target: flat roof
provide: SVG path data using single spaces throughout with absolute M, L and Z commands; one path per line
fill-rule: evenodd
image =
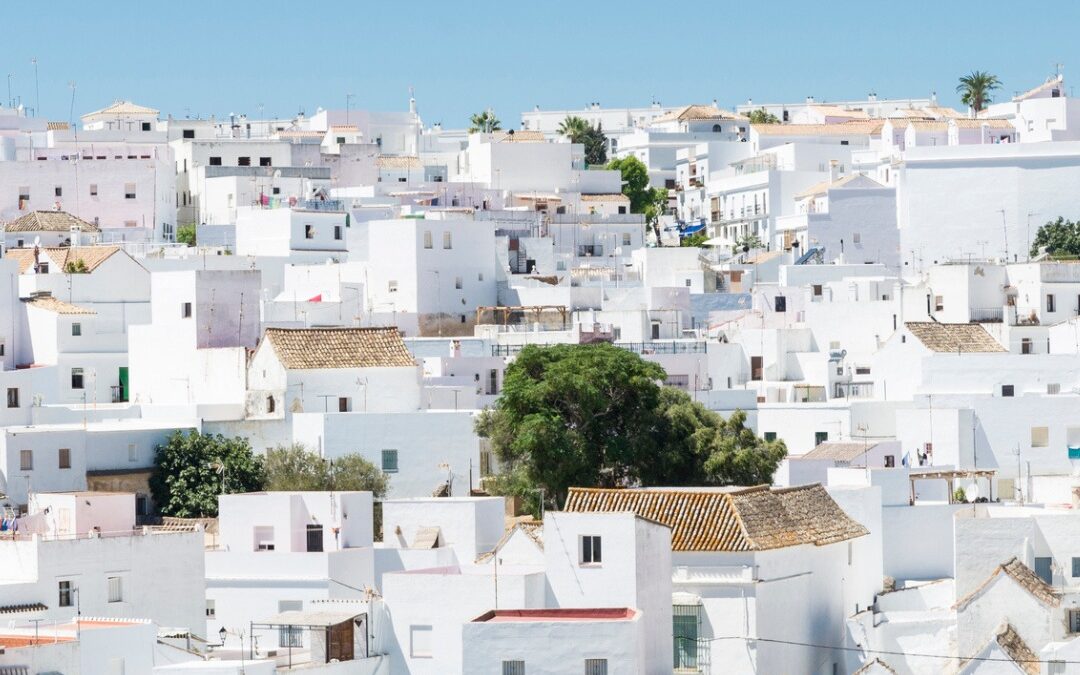
M 556 608 L 547 609 L 492 610 L 474 619 L 473 623 L 552 622 L 632 620 L 637 614 L 636 610 L 629 608 Z
M 3 432 L 11 434 L 44 433 L 63 431 L 75 431 L 84 430 L 89 433 L 119 431 L 144 430 L 189 429 L 197 428 L 197 423 L 191 420 L 185 421 L 151 420 L 140 418 L 125 418 L 83 423 L 81 422 L 52 424 L 30 425 L 14 425 L 5 427 Z

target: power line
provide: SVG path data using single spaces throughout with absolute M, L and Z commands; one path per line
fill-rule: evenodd
M 720 636 L 711 638 L 704 638 L 699 641 L 706 642 L 725 640 L 741 640 L 817 648 L 841 651 L 858 652 L 863 654 L 901 656 L 908 658 L 930 658 L 952 660 L 963 662 L 971 661 L 1004 662 L 1022 664 L 1026 663 L 1039 664 L 1080 664 L 1080 661 L 1061 660 L 1023 659 L 984 657 L 974 656 L 966 657 L 936 654 L 929 654 L 872 649 L 859 647 L 849 647 L 826 645 L 804 642 L 742 636 Z

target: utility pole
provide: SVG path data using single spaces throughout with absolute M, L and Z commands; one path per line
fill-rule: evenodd
M 35 90 L 35 116 L 41 117 L 42 116 L 40 108 L 40 95 L 38 73 L 38 62 L 36 57 L 32 57 L 31 62 L 34 68 Z

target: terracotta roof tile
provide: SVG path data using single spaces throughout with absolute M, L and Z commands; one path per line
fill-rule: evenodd
M 542 131 L 532 130 L 518 130 L 511 132 L 507 132 L 494 138 L 495 142 L 546 142 L 546 138 Z
M 976 119 L 964 118 L 951 120 L 951 123 L 955 123 L 959 128 L 981 128 L 984 126 L 994 129 L 1016 130 L 1014 126 L 1008 119 L 990 119 L 982 118 Z
M 582 194 L 579 198 L 583 201 L 610 201 L 629 202 L 629 198 L 625 195 L 621 193 L 613 193 L 611 194 Z
M 417 169 L 423 166 L 419 158 L 415 156 L 399 156 L 381 155 L 377 157 L 377 167 L 383 169 Z
M 789 136 L 821 136 L 844 135 L 856 135 L 879 136 L 885 121 L 880 119 L 865 121 L 852 121 L 835 124 L 753 124 L 752 128 L 760 135 Z
M 1006 623 L 998 631 L 994 639 L 1003 650 L 1027 675 L 1040 675 L 1040 660 L 1038 656 L 1025 642 L 1012 626 Z
M 856 459 L 875 447 L 878 443 L 848 442 L 827 441 L 820 444 L 807 453 L 801 456 L 800 459 L 851 461 Z
M 390 327 L 374 328 L 341 328 L 305 329 L 267 328 L 264 336 L 285 368 L 298 370 L 344 368 L 395 367 L 415 367 L 415 361 L 396 328 Z
M 1014 557 L 1008 561 L 997 566 L 989 576 L 976 588 L 955 603 L 954 609 L 963 610 L 977 597 L 996 579 L 1001 575 L 1007 576 L 1038 600 L 1047 605 L 1055 607 L 1061 603 L 1061 594 L 1048 584 L 1031 569 Z
M 79 247 L 47 247 L 39 249 L 39 258 L 52 263 L 50 272 L 61 273 L 69 261 L 81 260 L 85 263 L 87 272 L 92 272 L 114 254 L 121 250 L 119 246 L 81 246 Z M 25 273 L 32 269 L 34 265 L 34 249 L 30 248 L 8 249 L 4 257 L 18 261 L 20 274 Z
M 80 315 L 95 315 L 95 311 L 65 302 L 50 295 L 48 296 L 37 296 L 25 301 L 28 306 L 30 306 L 59 314 Z
M 101 232 L 99 227 L 63 211 L 36 210 L 25 214 L 5 226 L 5 231 L 10 232 L 69 232 L 73 226 L 84 232 Z
M 727 491 L 696 491 L 692 490 L 571 488 L 565 506 L 565 511 L 588 512 L 630 512 L 672 527 L 672 549 L 676 551 L 756 551 L 808 544 L 821 546 L 866 535 L 868 530 L 846 515 L 819 484 L 791 488 L 771 490 L 766 486 Z
M 159 110 L 135 104 L 130 101 L 118 100 L 105 108 L 82 115 L 82 119 L 85 119 L 97 116 L 112 115 L 159 115 Z
M 713 105 L 705 105 L 696 104 L 685 106 L 654 118 L 651 123 L 660 123 L 674 121 L 705 120 L 743 120 L 748 119 L 733 112 L 721 109 Z
M 980 324 L 924 322 L 906 322 L 905 326 L 923 345 L 934 352 L 975 353 L 1007 352 Z
M 48 121 L 47 124 L 47 130 L 56 131 L 60 131 L 67 130 L 71 127 L 68 122 L 60 121 Z

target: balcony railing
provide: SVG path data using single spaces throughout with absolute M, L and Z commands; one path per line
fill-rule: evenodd
M 1004 307 L 992 307 L 990 308 L 972 308 L 970 311 L 970 323 L 1001 323 L 1004 319 Z

